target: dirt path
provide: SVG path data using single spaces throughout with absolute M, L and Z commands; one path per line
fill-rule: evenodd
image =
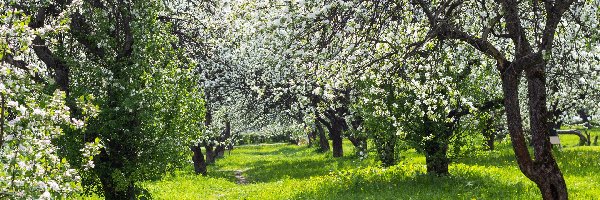
M 234 171 L 235 178 L 237 179 L 237 184 L 246 184 L 248 183 L 245 177 L 242 175 L 243 171 L 239 170 L 235 170 L 237 171 Z

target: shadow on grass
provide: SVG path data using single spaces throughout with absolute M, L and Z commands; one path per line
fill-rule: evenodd
M 343 157 L 345 158 L 303 158 L 279 160 L 275 162 L 258 161 L 248 164 L 253 167 L 245 172 L 249 181 L 253 183 L 266 182 L 273 182 L 288 179 L 307 179 L 314 176 L 321 176 L 326 175 L 332 172 L 344 169 L 356 168 L 361 167 L 362 163 L 356 159 Z
M 295 146 L 284 145 L 280 146 L 264 145 L 266 146 L 251 146 L 233 151 L 231 155 L 226 155 L 224 160 L 217 160 L 217 164 L 209 166 L 209 176 L 223 178 L 229 180 L 236 181 L 234 174 L 236 170 L 241 170 L 243 175 L 249 183 L 263 183 L 274 182 L 286 179 L 305 179 L 314 176 L 319 176 L 328 174 L 334 170 L 354 168 L 367 165 L 367 162 L 360 161 L 357 157 L 352 154 L 341 158 L 332 158 L 329 151 L 319 153 L 317 147 Z M 349 141 L 345 146 L 347 151 L 352 151 Z
M 208 175 L 208 177 L 221 178 L 225 179 L 230 182 L 234 183 L 237 182 L 237 178 L 235 176 L 235 170 L 222 170 L 216 169 L 214 170 L 209 170 Z
M 474 157 L 470 157 L 458 158 L 452 161 L 455 163 L 460 163 L 470 165 L 476 165 L 491 166 L 500 167 L 513 166 L 517 166 L 516 159 L 512 151 L 501 150 L 503 151 L 490 152 L 483 155 L 478 155 Z
M 246 171 L 249 180 L 254 183 L 261 182 L 274 182 L 288 178 L 293 179 L 304 179 L 313 176 L 324 175 L 330 172 L 324 168 L 332 161 L 327 160 L 305 159 L 298 159 L 294 160 L 282 160 L 275 162 L 266 162 L 260 161 L 251 163 L 252 168 Z

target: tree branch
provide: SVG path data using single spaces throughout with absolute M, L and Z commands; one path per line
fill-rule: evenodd
M 476 49 L 485 54 L 493 58 L 501 65 L 508 63 L 508 62 L 504 55 L 492 44 L 488 41 L 481 38 L 478 38 L 460 30 L 453 26 L 445 22 L 440 22 L 435 29 L 433 29 L 434 33 L 437 37 L 444 38 L 458 39 L 459 40 L 468 43 Z
M 105 55 L 105 50 L 97 46 L 97 43 L 89 38 L 88 34 L 92 31 L 90 25 L 86 23 L 83 17 L 80 13 L 75 13 L 71 16 L 71 20 L 70 29 L 72 34 L 78 42 L 82 44 L 88 51 L 94 55 L 99 58 L 103 58 Z
M 523 28 L 521 23 L 520 18 L 518 7 L 519 3 L 517 0 L 500 0 L 504 11 L 504 18 L 506 21 L 506 26 L 512 40 L 516 47 L 516 51 L 515 54 L 517 58 L 521 55 L 527 54 L 533 51 L 529 42 L 527 39 L 527 36 Z
M 545 51 L 547 52 L 551 52 L 553 42 L 556 30 L 557 27 L 564 13 L 566 12 L 573 2 L 573 0 L 556 0 L 555 5 L 551 5 L 550 1 L 546 1 L 545 5 L 546 11 L 546 21 L 545 28 L 542 34 L 542 41 L 538 49 L 539 52 Z
M 27 67 L 27 63 L 25 61 L 19 60 L 14 60 L 14 57 L 10 54 L 5 54 L 2 58 L 1 62 L 5 62 L 18 68 L 23 70 L 27 72 L 31 72 L 31 69 Z M 31 78 L 36 82 L 41 84 L 45 84 L 46 82 L 39 73 L 35 72 L 32 73 L 34 74 L 28 73 Z

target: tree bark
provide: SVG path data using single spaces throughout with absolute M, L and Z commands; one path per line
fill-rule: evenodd
M 206 146 L 205 144 L 206 154 L 206 163 L 211 164 L 215 162 L 216 157 L 216 153 L 214 149 L 215 148 L 213 144 L 207 144 Z
M 316 138 L 317 133 L 316 132 L 318 131 L 314 130 L 311 130 L 307 135 L 308 143 L 308 147 L 312 147 L 314 145 Z
M 219 141 L 219 145 L 218 143 L 215 150 L 216 154 L 216 158 L 223 158 L 226 145 L 225 142 L 227 142 L 227 139 L 229 139 L 231 135 L 231 131 L 230 122 L 228 119 L 225 123 L 225 127 L 221 135 L 218 140 Z
M 50 49 L 46 43 L 45 39 L 37 35 L 32 42 L 32 48 L 39 59 L 50 69 L 52 73 L 52 77 L 60 90 L 66 93 L 67 99 L 70 95 L 69 84 L 69 72 L 70 70 L 66 63 L 60 58 L 55 55 Z M 44 26 L 45 20 L 49 14 L 48 12 L 51 8 L 39 8 L 35 16 L 30 22 L 28 26 L 32 28 L 39 28 Z
M 435 138 L 426 142 L 425 152 L 426 158 L 427 173 L 430 174 L 441 175 L 445 175 L 449 174 L 448 168 L 450 161 L 447 156 L 448 144 L 445 142 L 440 141 L 439 142 L 440 138 Z
M 190 149 L 193 153 L 192 160 L 194 165 L 194 169 L 196 174 L 201 174 L 204 176 L 208 175 L 207 174 L 207 168 L 205 159 L 201 149 L 201 145 L 199 144 L 194 146 L 195 145 L 190 146 Z
M 490 116 L 490 117 L 486 119 L 484 123 L 485 123 L 484 128 L 482 131 L 485 139 L 486 145 L 486 147 L 489 149 L 487 150 L 493 151 L 495 148 L 494 144 L 496 135 L 496 131 L 493 128 L 493 117 Z
M 548 129 L 546 105 L 546 97 L 545 78 L 543 69 L 537 66 L 527 72 L 530 122 L 535 161 L 531 157 L 528 151 L 523 132 L 522 117 L 520 111 L 518 92 L 519 80 L 522 74 L 521 70 L 513 69 L 521 66 L 515 66 L 511 63 L 509 67 L 500 67 L 502 75 L 503 92 L 505 97 L 505 107 L 510 136 L 517 161 L 520 169 L 526 177 L 535 182 L 541 192 L 544 199 L 568 199 L 567 188 L 562 174 L 551 152 L 551 145 L 548 138 Z
M 347 130 L 348 128 L 346 122 L 343 118 L 338 116 L 339 111 L 330 110 L 325 113 L 325 114 L 329 120 L 329 124 L 328 122 L 320 118 L 318 118 L 327 128 L 329 131 L 332 142 L 333 153 L 333 157 L 342 157 L 343 155 L 343 150 L 342 137 L 343 131 Z
M 590 122 L 590 116 L 585 109 L 579 109 L 577 112 L 582 120 L 583 123 L 586 128 L 590 129 L 592 128 L 592 124 Z
M 529 68 L 526 72 L 528 83 L 528 88 L 530 124 L 531 128 L 534 147 L 535 162 L 539 167 L 536 173 L 538 177 L 537 181 L 535 181 L 542 192 L 542 196 L 547 199 L 568 199 L 566 184 L 562 174 L 552 154 L 551 145 L 548 138 L 548 129 L 549 131 L 547 116 L 548 116 L 546 104 L 546 83 L 544 65 L 539 64 Z
M 331 129 L 330 130 L 330 131 L 332 142 L 333 153 L 333 157 L 342 157 L 343 155 L 342 133 L 341 127 L 340 127 L 337 125 L 333 124 Z
M 348 138 L 351 142 L 355 148 L 356 154 L 356 155 L 360 157 L 361 156 L 366 155 L 367 145 L 367 138 L 358 136 L 349 135 Z
M 328 151 L 330 150 L 330 146 L 324 130 L 320 122 L 316 122 L 317 134 L 318 132 L 319 140 L 319 150 L 323 152 Z

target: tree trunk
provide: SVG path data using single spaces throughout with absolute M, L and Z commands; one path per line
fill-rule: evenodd
M 47 67 L 53 71 L 52 76 L 56 84 L 60 90 L 65 92 L 65 93 L 68 98 L 70 94 L 69 85 L 70 82 L 69 77 L 69 72 L 70 70 L 66 63 L 56 56 L 48 47 L 45 40 L 41 36 L 36 36 L 33 41 L 33 49 L 39 59 L 45 63 Z
M 425 142 L 426 144 L 425 151 L 426 159 L 427 173 L 430 174 L 441 175 L 445 175 L 449 174 L 448 168 L 450 161 L 447 156 L 448 146 L 447 142 L 439 141 L 442 138 L 434 138 L 433 140 Z
M 316 125 L 317 131 L 319 138 L 319 150 L 323 152 L 328 151 L 330 150 L 330 146 L 324 130 L 320 122 L 317 122 Z
M 215 153 L 216 152 L 215 158 L 223 158 L 224 156 L 224 149 L 225 151 L 224 145 L 221 145 L 217 146 Z
M 591 146 L 591 134 L 587 132 L 589 131 L 585 130 L 585 133 L 587 137 L 587 146 Z
M 361 157 L 364 155 L 366 155 L 367 149 L 367 138 L 365 137 L 349 135 L 348 138 L 351 142 L 355 148 L 355 152 L 357 156 Z
M 343 155 L 343 150 L 342 137 L 343 131 L 347 130 L 347 126 L 345 120 L 337 115 L 335 112 L 330 112 L 325 114 L 329 120 L 329 121 L 328 125 L 325 120 L 321 119 L 319 120 L 326 126 L 329 131 L 332 142 L 333 153 L 333 157 L 342 157 Z
M 226 120 L 225 125 L 225 127 L 221 135 L 218 140 L 219 142 L 220 143 L 216 145 L 215 153 L 216 151 L 216 158 L 223 158 L 224 156 L 224 155 L 227 139 L 229 139 L 231 135 L 231 131 L 230 122 L 229 120 Z
M 373 137 L 373 140 L 376 146 L 377 153 L 384 167 L 395 165 L 397 160 L 395 149 L 397 140 L 397 138 L 396 134 L 391 134 L 388 132 L 384 131 L 384 132 L 375 133 Z
M 195 145 L 190 146 L 190 148 L 193 153 L 192 162 L 193 160 L 194 169 L 196 174 L 201 174 L 204 176 L 208 175 L 207 174 L 207 168 L 203 153 L 202 154 L 201 145 L 199 144 L 194 146 Z
M 592 127 L 591 123 L 590 122 L 590 118 L 591 116 L 587 114 L 586 110 L 585 109 L 581 109 L 577 111 L 577 112 L 582 120 L 583 123 L 586 128 L 591 129 Z
M 117 189 L 113 184 L 112 186 L 112 180 L 102 180 L 102 177 L 101 180 L 103 191 L 104 198 L 107 200 L 135 200 L 135 189 L 132 182 L 126 189 L 122 191 Z
M 488 137 L 486 140 L 486 142 L 488 150 L 493 151 L 495 148 L 495 139 L 496 133 L 494 132 L 492 132 Z
M 312 147 L 314 145 L 313 143 L 315 142 L 316 138 L 316 130 L 311 130 L 307 135 L 308 143 L 308 147 Z
M 120 189 L 115 183 L 116 183 L 113 177 L 113 173 L 120 169 L 122 167 L 122 163 L 118 161 L 114 161 L 106 151 L 105 149 L 101 149 L 99 154 L 93 158 L 96 165 L 93 169 L 98 177 L 102 186 L 102 191 L 105 199 L 110 200 L 119 200 L 123 199 L 127 200 L 131 199 L 135 199 L 135 192 L 133 182 L 129 182 L 131 184 L 124 189 Z M 110 143 L 107 145 L 111 145 Z
M 496 131 L 493 128 L 493 117 L 490 116 L 490 117 L 485 120 L 485 122 L 484 129 L 482 130 L 488 150 L 493 151 L 495 148 L 494 144 L 496 135 Z
M 330 131 L 332 142 L 333 153 L 333 157 L 342 157 L 343 155 L 342 133 L 342 128 L 340 127 L 335 123 L 332 124 L 332 129 L 330 129 Z
M 527 73 L 528 87 L 528 102 L 535 161 L 534 161 L 528 151 L 523 132 L 522 118 L 520 110 L 518 92 L 519 82 L 522 72 L 517 69 L 523 66 L 515 66 L 510 62 L 507 66 L 499 66 L 501 73 L 505 107 L 508 125 L 514 152 L 520 169 L 526 177 L 535 182 L 541 192 L 544 199 L 568 199 L 567 188 L 562 174 L 552 154 L 551 147 L 548 136 L 548 125 L 547 121 L 545 77 L 543 65 L 531 66 Z
M 536 65 L 535 67 L 531 67 L 527 71 L 529 107 L 530 122 L 534 147 L 535 164 L 539 166 L 539 167 L 535 174 L 539 177 L 536 182 L 542 193 L 543 199 L 568 199 L 566 184 L 562 174 L 552 154 L 551 145 L 549 141 L 548 125 L 547 121 L 546 92 L 546 82 L 544 68 L 545 65 Z
M 206 153 L 206 163 L 207 163 L 211 164 L 215 162 L 216 156 L 216 152 L 214 150 L 214 145 L 210 144 L 209 145 L 205 145 Z

